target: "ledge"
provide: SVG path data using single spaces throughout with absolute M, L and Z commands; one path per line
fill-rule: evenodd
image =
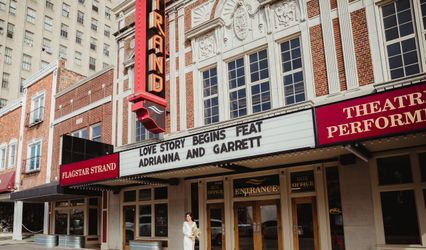
M 224 22 L 222 18 L 219 17 L 205 22 L 204 22 L 188 31 L 187 33 L 186 31 L 186 39 L 189 40 L 215 29 L 215 28 L 224 26 Z

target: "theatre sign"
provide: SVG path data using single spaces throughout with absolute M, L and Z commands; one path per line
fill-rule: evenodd
M 126 176 L 167 170 L 208 164 L 213 165 L 219 162 L 234 160 L 262 155 L 281 152 L 303 148 L 311 148 L 315 146 L 312 110 L 306 110 L 280 116 L 249 122 L 179 138 L 168 140 L 134 149 L 120 152 L 120 176 Z
M 356 140 L 417 131 L 426 129 L 426 83 L 421 83 L 413 86 L 371 95 L 334 104 L 317 107 L 315 111 L 318 144 L 322 145 L 352 141 Z

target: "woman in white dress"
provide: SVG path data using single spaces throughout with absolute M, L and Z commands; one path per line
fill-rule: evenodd
M 187 212 L 185 215 L 185 222 L 183 223 L 184 245 L 184 250 L 194 250 L 195 244 L 195 237 L 193 234 L 193 229 L 194 231 L 197 227 L 196 222 L 193 221 L 193 217 L 191 212 Z

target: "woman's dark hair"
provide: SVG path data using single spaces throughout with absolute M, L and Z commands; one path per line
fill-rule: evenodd
M 188 214 L 191 218 L 191 220 L 193 220 L 193 216 L 191 212 L 186 212 L 185 215 L 185 221 Z

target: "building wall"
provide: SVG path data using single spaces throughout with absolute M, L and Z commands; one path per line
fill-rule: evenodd
M 10 74 L 8 88 L 0 88 L 0 98 L 12 100 L 19 96 L 22 79 L 26 79 L 43 67 L 47 64 L 60 57 L 59 50 L 61 44 L 66 47 L 66 54 L 62 56 L 66 59 L 66 67 L 71 70 L 83 75 L 87 76 L 103 68 L 104 64 L 111 65 L 115 65 L 115 53 L 116 49 L 113 35 L 115 28 L 115 17 L 111 10 L 111 19 L 106 18 L 105 11 L 110 8 L 110 11 L 119 0 L 99 0 L 98 13 L 92 9 L 92 1 L 85 1 L 84 5 L 76 1 L 65 1 L 69 6 L 69 18 L 62 15 L 64 1 L 50 1 L 54 7 L 51 8 L 47 7 L 46 1 L 16 1 L 16 15 L 9 14 L 9 6 L 11 1 L 4 1 L 5 4 L 4 9 L 0 9 L 0 21 L 3 31 L 0 35 L 0 78 L 4 71 Z M 22 68 L 23 53 L 31 56 L 31 69 L 27 71 Z M 12 64 L 6 64 L 3 59 L 6 47 L 13 49 Z M 35 22 L 32 23 L 26 20 L 27 8 L 35 9 Z M 13 39 L 6 37 L 7 23 L 15 24 Z M 44 20 L 45 16 L 52 18 L 52 31 L 44 30 Z M 24 33 L 27 30 L 33 33 L 31 43 L 24 43 Z M 60 36 L 62 23 L 68 26 L 68 37 L 64 38 Z M 85 12 L 83 25 L 77 22 L 77 15 L 78 11 Z M 95 70 L 89 69 L 89 57 L 96 58 L 96 64 Z M 42 50 L 43 44 L 43 38 L 51 40 L 51 46 Z M 98 22 L 97 32 L 91 29 L 92 18 L 96 19 Z M 76 35 L 77 31 L 83 32 L 81 44 L 76 43 Z M 91 36 L 97 40 L 95 51 L 90 48 L 90 42 Z M 104 44 L 109 45 L 109 57 L 103 54 Z M 76 51 L 82 54 L 80 63 L 75 60 Z M 106 29 L 110 30 L 110 36 L 103 35 Z
M 0 126 L 1 130 L 0 137 L 0 148 L 6 147 L 6 157 L 3 163 L 4 164 L 2 169 L 0 169 L 0 173 L 5 173 L 10 171 L 14 171 L 16 170 L 18 150 L 19 140 L 19 123 L 21 115 L 21 100 L 16 100 L 12 107 L 7 110 L 5 109 L 0 112 Z M 15 165 L 10 162 L 11 146 L 13 143 L 15 146 Z
M 60 86 L 57 88 L 64 89 L 58 93 L 56 98 L 55 115 L 55 124 L 53 145 L 61 145 L 61 136 L 85 128 L 87 129 L 90 140 L 91 135 L 90 126 L 101 123 L 101 142 L 111 144 L 112 142 L 112 102 L 113 68 L 109 68 L 89 78 L 78 81 L 74 81 L 74 84 L 68 85 L 65 89 Z M 51 181 L 59 181 L 59 167 L 61 163 L 61 147 L 53 147 L 52 170 L 52 174 Z M 60 84 L 61 86 L 65 82 L 61 81 Z

